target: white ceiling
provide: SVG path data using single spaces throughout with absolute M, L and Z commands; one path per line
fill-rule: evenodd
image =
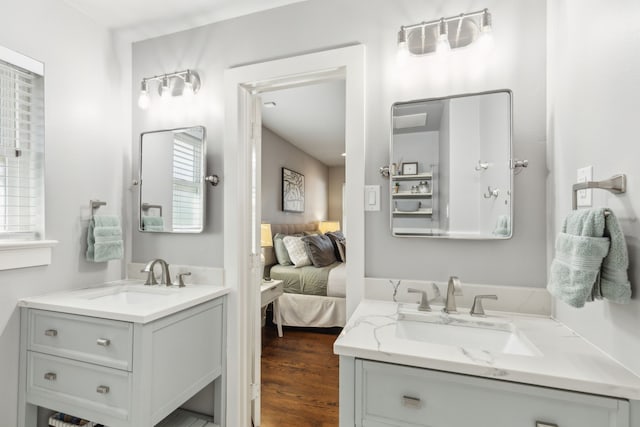
M 341 155 L 345 150 L 345 80 L 333 80 L 327 82 L 285 89 L 266 93 L 262 95 L 262 103 L 275 102 L 276 108 L 262 108 L 262 118 L 264 126 L 328 166 L 345 165 L 345 158 Z
M 305 0 L 62 0 L 67 4 L 109 29 L 122 30 L 134 41 L 184 30 L 240 16 L 299 2 Z

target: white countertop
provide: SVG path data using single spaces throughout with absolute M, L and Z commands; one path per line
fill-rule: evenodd
M 635 400 L 640 400 L 640 378 L 625 368 L 605 353 L 562 324 L 550 318 L 487 311 L 486 321 L 511 322 L 541 351 L 542 356 L 529 356 L 489 352 L 485 350 L 450 346 L 404 339 L 395 336 L 399 306 L 414 308 L 418 305 L 372 300 L 363 300 L 334 344 L 334 352 L 339 355 L 496 379 Z M 454 314 L 455 318 L 470 318 L 465 314 Z M 442 313 L 443 319 L 448 315 Z M 440 309 L 434 306 L 434 311 Z
M 182 288 L 176 287 L 167 287 L 162 285 L 144 286 L 142 280 L 121 280 L 88 288 L 71 290 L 20 299 L 17 306 L 96 317 L 144 324 L 224 295 L 228 294 L 230 289 L 217 285 L 205 285 L 189 284 Z M 129 292 L 136 295 L 137 299 L 132 303 L 127 303 L 102 297 L 120 292 L 121 291 Z M 149 301 L 145 301 L 145 294 L 149 294 Z

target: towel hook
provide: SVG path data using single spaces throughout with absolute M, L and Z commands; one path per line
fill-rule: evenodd
M 500 190 L 496 188 L 497 189 L 494 189 L 490 186 L 488 186 L 488 192 L 483 194 L 484 199 L 488 199 L 492 197 L 497 198 L 498 198 Z
M 96 213 L 94 212 L 101 206 L 106 206 L 107 204 L 106 202 L 98 200 L 90 200 L 90 204 L 92 213 L 92 215 Z
M 581 190 L 590 189 L 603 189 L 615 194 L 621 194 L 626 192 L 626 174 L 619 174 L 613 176 L 608 179 L 600 181 L 590 181 L 573 184 L 572 191 L 572 209 L 577 210 L 577 192 Z

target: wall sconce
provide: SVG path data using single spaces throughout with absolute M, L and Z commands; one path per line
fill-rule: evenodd
M 418 56 L 434 53 L 446 53 L 453 49 L 464 47 L 489 34 L 492 29 L 492 18 L 487 8 L 479 11 L 428 21 L 401 27 L 398 33 L 397 43 L 400 53 Z
M 159 82 L 158 89 L 158 93 L 162 99 L 167 99 L 173 96 L 181 95 L 185 97 L 190 97 L 197 93 L 201 86 L 201 82 L 198 73 L 192 70 L 185 70 L 167 74 L 159 75 L 142 79 L 139 99 L 138 100 L 138 106 L 142 109 L 146 109 L 150 106 L 149 87 L 149 82 L 155 81 Z

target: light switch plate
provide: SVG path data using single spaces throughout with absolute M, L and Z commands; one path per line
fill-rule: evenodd
M 380 185 L 365 185 L 365 211 L 380 211 Z
M 592 206 L 592 194 L 593 190 L 589 189 L 587 190 L 581 190 L 577 192 L 577 206 L 588 207 Z M 594 180 L 593 179 L 593 166 L 587 166 L 577 170 L 577 182 L 580 183 Z

